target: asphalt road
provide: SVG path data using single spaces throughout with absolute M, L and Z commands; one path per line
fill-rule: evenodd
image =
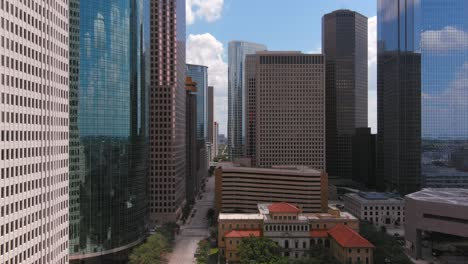
M 189 218 L 184 226 L 181 227 L 180 233 L 176 238 L 174 250 L 169 257 L 169 264 L 189 264 L 196 263 L 194 255 L 196 251 L 198 242 L 203 239 L 209 237 L 209 225 L 206 218 L 207 212 L 210 208 L 214 208 L 214 177 L 209 177 L 206 186 L 205 191 L 201 200 L 197 200 L 194 209 L 196 212 L 194 216 Z

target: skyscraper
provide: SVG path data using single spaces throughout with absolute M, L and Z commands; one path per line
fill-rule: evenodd
M 214 93 L 214 87 L 212 86 L 208 86 L 207 97 L 207 140 L 206 147 L 207 145 L 208 162 L 211 162 L 214 157 L 213 147 L 214 143 L 213 141 L 214 119 L 214 114 L 213 109 L 214 97 L 213 99 Z
M 174 221 L 180 216 L 182 207 L 185 201 L 186 150 L 185 141 L 185 113 L 186 109 L 185 88 L 185 0 L 150 0 L 150 7 L 150 92 L 150 154 L 149 183 L 150 195 L 149 200 L 151 225 L 159 224 L 165 222 Z
M 148 1 L 129 0 L 117 2 L 102 0 L 71 0 L 70 5 L 70 97 L 70 225 L 70 262 L 75 263 L 122 263 L 131 248 L 144 240 L 146 235 L 147 191 L 146 185 L 148 137 L 148 91 L 147 56 L 149 52 L 147 44 L 149 39 L 148 30 Z
M 239 41 L 229 41 L 228 66 L 228 153 L 231 160 L 244 156 L 245 134 L 245 101 L 246 92 L 245 81 L 245 57 L 249 54 L 253 54 L 258 51 L 263 51 L 267 49 L 264 45 L 249 42 Z
M 378 125 L 379 160 L 378 168 L 388 188 L 398 190 L 403 193 L 418 191 L 425 183 L 425 178 L 436 178 L 467 177 L 468 121 L 466 117 L 468 94 L 467 90 L 468 70 L 467 64 L 468 58 L 468 19 L 466 15 L 468 8 L 468 2 L 461 0 L 438 1 L 434 0 L 401 0 L 397 1 L 382 0 L 378 1 L 378 98 L 379 102 Z
M 327 171 L 331 177 L 337 177 L 351 179 L 352 175 L 352 138 L 356 128 L 368 127 L 367 110 L 367 17 L 351 10 L 337 10 L 324 16 L 322 20 L 323 34 L 322 43 L 323 53 L 326 57 L 326 153 Z
M 252 158 L 252 164 L 261 167 L 267 167 L 289 165 L 295 166 L 300 165 L 305 165 L 315 169 L 325 170 L 325 58 L 321 55 L 303 54 L 299 52 L 258 52 L 254 55 L 247 55 L 245 70 L 245 84 L 247 89 L 246 100 L 246 156 Z
M 199 151 L 197 145 L 197 94 L 196 96 L 197 88 L 197 83 L 193 81 L 191 77 L 187 77 L 186 80 L 186 193 L 187 201 L 190 201 L 194 199 L 197 193 L 197 187 L 196 180 L 198 176 L 197 167 L 197 156 Z
M 1 96 L 0 107 L 1 114 L 0 125 L 1 134 L 0 187 L 0 262 L 5 264 L 22 263 L 46 263 L 57 264 L 68 263 L 68 249 L 69 199 L 68 144 L 69 79 L 68 14 L 69 10 L 68 1 L 17 1 L 1 1 L 0 12 L 1 21 L 0 32 L 1 43 L 0 48 L 0 92 Z
M 212 145 L 213 152 L 212 157 L 214 158 L 218 155 L 219 141 L 219 126 L 218 122 L 214 122 L 213 140 L 213 147 Z
M 197 90 L 196 94 L 197 102 L 197 139 L 200 145 L 205 143 L 208 139 L 208 67 L 202 65 L 186 64 L 186 76 L 190 76 L 195 83 L 196 81 Z

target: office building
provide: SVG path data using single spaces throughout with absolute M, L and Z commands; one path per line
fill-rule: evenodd
M 270 168 L 258 168 L 243 166 L 237 163 L 224 162 L 219 164 L 215 171 L 215 200 L 217 211 L 225 213 L 232 212 L 243 212 L 248 213 L 257 212 L 257 203 L 280 202 L 287 202 L 297 204 L 303 212 L 310 213 L 328 212 L 328 180 L 325 172 L 301 166 L 297 167 L 293 166 L 281 166 Z
M 197 99 L 197 141 L 199 141 L 200 146 L 205 144 L 208 140 L 208 102 L 208 95 L 209 91 L 208 86 L 208 66 L 188 64 L 186 66 L 186 76 L 190 76 L 195 83 L 196 81 L 197 87 L 196 97 Z
M 213 86 L 208 86 L 207 95 L 207 140 L 206 144 L 207 156 L 207 161 L 210 162 L 213 160 L 214 156 L 213 157 L 214 152 L 213 147 L 214 143 L 213 141 L 214 121 L 214 117 L 213 106 L 214 100 L 213 96 L 214 88 Z
M 198 192 L 196 183 L 198 175 L 197 168 L 197 157 L 198 153 L 197 148 L 197 94 L 196 96 L 197 88 L 197 83 L 193 81 L 191 77 L 186 77 L 186 184 L 186 198 L 188 202 L 194 200 L 197 193 Z
M 418 259 L 422 259 L 422 247 L 428 247 L 432 250 L 442 249 L 448 252 L 447 246 L 456 249 L 453 251 L 466 252 L 466 242 L 468 242 L 468 189 L 447 188 L 433 189 L 428 188 L 405 196 L 406 206 L 406 217 L 405 230 L 406 248 L 412 257 Z M 452 258 L 453 263 L 458 263 L 456 258 Z M 426 258 L 432 260 L 432 256 Z M 459 263 L 465 263 L 458 259 Z
M 212 157 L 215 158 L 218 156 L 219 140 L 218 136 L 219 134 L 219 124 L 218 122 L 214 122 L 213 131 L 213 136 Z
M 253 54 L 258 51 L 263 51 L 267 49 L 265 45 L 242 41 L 230 41 L 228 49 L 228 133 L 227 137 L 228 143 L 228 154 L 230 159 L 233 160 L 244 156 L 245 134 L 245 102 L 246 98 L 245 75 L 245 59 L 247 54 Z
M 354 135 L 352 137 L 352 180 L 359 183 L 368 188 L 376 188 L 377 184 L 376 179 L 376 135 L 371 133 L 371 128 L 364 127 L 366 128 L 357 128 Z
M 181 210 L 185 202 L 186 150 L 185 137 L 186 124 L 185 117 L 186 106 L 185 73 L 186 69 L 185 62 L 185 26 L 185 0 L 152 0 L 150 4 L 150 68 L 151 72 L 150 79 L 150 133 L 149 202 L 150 224 L 155 225 L 167 222 L 174 222 L 181 214 Z
M 115 3 L 102 0 L 82 0 L 70 2 L 73 7 L 70 13 L 71 50 L 70 57 L 70 225 L 70 263 L 124 263 L 131 248 L 142 242 L 146 238 L 147 192 L 146 182 L 148 139 L 148 104 L 147 57 L 150 48 L 144 44 L 148 41 L 146 18 L 143 11 L 148 9 L 147 2 L 134 0 Z
M 368 75 L 367 65 L 368 61 L 367 17 L 350 10 L 337 10 L 324 16 L 322 20 L 322 41 L 323 53 L 326 59 L 326 170 L 330 177 L 338 177 L 344 179 L 352 179 L 353 156 L 352 139 L 356 128 L 368 127 L 368 97 L 367 93 Z
M 69 143 L 68 135 L 69 87 L 69 55 L 68 1 L 29 1 L 3 0 L 0 5 L 1 24 L 0 29 L 1 44 L 0 49 L 1 62 L 0 67 L 0 107 L 1 115 L 0 124 L 1 136 L 0 150 L 1 154 L 0 167 L 0 262 L 5 264 L 24 263 L 42 263 L 63 264 L 68 263 L 69 187 L 68 157 Z
M 292 259 L 309 258 L 309 251 L 316 246 L 320 245 L 330 249 L 330 253 L 336 257 L 346 256 L 346 261 L 351 260 L 351 263 L 357 263 L 359 259 L 364 263 L 373 263 L 373 246 L 365 239 L 358 234 L 359 228 L 359 221 L 348 213 L 332 208 L 326 213 L 305 213 L 296 205 L 284 202 L 276 203 L 258 203 L 256 211 L 249 213 L 220 213 L 218 219 L 218 246 L 222 256 L 230 263 L 237 263 L 239 259 L 237 248 L 241 240 L 251 236 L 269 238 L 280 246 L 282 256 Z
M 388 228 L 397 228 L 404 225 L 405 219 L 405 204 L 404 199 L 399 196 L 392 193 L 361 192 L 360 192 L 358 193 L 348 193 L 343 196 L 343 199 L 345 210 L 349 212 L 361 220 L 367 221 L 378 227 L 385 226 Z
M 258 52 L 254 55 L 247 55 L 245 70 L 245 84 L 247 89 L 246 100 L 246 156 L 252 159 L 252 164 L 259 167 L 267 167 L 289 165 L 295 166 L 302 165 L 325 171 L 325 59 L 323 55 L 303 54 L 299 52 L 280 52 Z
M 462 103 L 466 97 L 465 87 L 467 75 L 468 47 L 466 41 L 468 1 L 454 0 L 442 2 L 435 0 L 410 0 L 402 1 L 380 0 L 378 19 L 378 136 L 379 146 L 378 153 L 379 170 L 388 189 L 396 189 L 403 193 L 418 191 L 425 183 L 426 177 L 439 177 L 468 176 L 464 163 L 467 145 L 468 127 L 464 113 L 468 110 L 467 105 Z

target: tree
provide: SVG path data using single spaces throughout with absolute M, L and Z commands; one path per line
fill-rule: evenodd
M 242 239 L 242 240 L 238 247 L 238 251 L 241 263 L 252 264 L 273 264 L 288 263 L 281 257 L 281 248 L 274 242 L 270 239 L 265 238 L 261 237 L 256 237 L 250 236 L 252 237 Z
M 129 264 L 159 264 L 166 263 L 165 254 L 170 251 L 170 245 L 166 237 L 162 234 L 158 232 L 153 235 L 149 237 L 145 243 L 135 248 L 130 256 L 129 260 Z
M 206 264 L 208 261 L 210 250 L 210 245 L 208 240 L 205 239 L 198 242 L 197 255 L 196 259 L 197 263 L 198 264 Z

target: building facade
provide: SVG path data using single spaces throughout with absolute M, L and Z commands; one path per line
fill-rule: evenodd
M 345 194 L 343 199 L 345 210 L 349 212 L 361 220 L 370 222 L 371 223 L 378 227 L 383 226 L 390 228 L 399 227 L 403 226 L 405 222 L 405 203 L 403 198 L 394 194 L 390 193 L 361 192 L 359 193 L 351 193 Z
M 246 96 L 245 77 L 245 59 L 247 54 L 253 54 L 258 51 L 263 51 L 267 49 L 265 45 L 241 41 L 230 41 L 228 49 L 228 136 L 228 154 L 231 160 L 243 157 L 244 155 L 245 135 L 245 100 Z
M 354 135 L 352 137 L 352 180 L 359 183 L 368 188 L 376 188 L 377 184 L 376 165 L 376 135 L 371 133 L 371 128 L 357 128 Z
M 213 138 L 212 157 L 215 158 L 218 156 L 219 146 L 219 124 L 218 122 L 214 122 L 213 129 Z
M 294 166 L 301 165 L 320 170 L 325 170 L 326 165 L 325 158 L 325 59 L 323 55 L 303 54 L 299 52 L 280 52 L 258 52 L 253 55 L 247 55 L 245 70 L 245 85 L 247 90 L 246 99 L 246 156 L 252 159 L 252 164 L 259 167 L 267 167 L 289 165 Z
M 228 213 L 229 212 L 239 212 L 250 213 L 258 211 L 258 203 L 277 202 L 287 202 L 297 204 L 304 212 L 309 213 L 327 212 L 328 208 L 328 178 L 325 172 L 303 167 L 291 167 L 259 168 L 245 167 L 231 163 L 219 163 L 218 167 L 215 171 L 215 192 L 216 208 L 218 212 Z
M 185 114 L 186 107 L 185 74 L 186 69 L 185 62 L 185 0 L 152 0 L 150 4 L 150 87 L 150 131 L 149 202 L 150 224 L 155 225 L 167 222 L 173 222 L 180 216 L 182 208 L 185 202 L 185 177 L 186 173 Z
M 450 240 L 455 241 L 454 246 L 456 247 L 465 244 L 468 239 L 468 189 L 447 188 L 435 189 L 428 188 L 415 193 L 410 194 L 405 197 L 406 207 L 406 218 L 405 229 L 406 249 L 411 256 L 416 259 L 422 259 L 422 254 L 423 240 L 432 248 L 437 245 L 437 241 L 430 241 L 427 234 L 431 233 L 433 238 L 437 238 L 437 234 L 442 234 L 444 244 L 450 244 Z M 465 251 L 464 247 L 460 247 L 461 252 Z
M 197 98 L 196 94 L 197 90 L 197 83 L 193 81 L 191 77 L 186 77 L 186 183 L 186 198 L 189 202 L 195 199 L 195 197 L 198 191 L 196 182 L 198 177 L 197 168 L 197 154 L 198 156 L 197 146 Z
M 21 1 L 6 0 L 1 2 L 0 7 L 1 24 L 0 29 L 1 42 L 0 49 L 1 62 L 0 67 L 0 109 L 1 113 L 0 126 L 1 133 L 0 150 L 1 154 L 0 167 L 0 262 L 5 264 L 22 263 L 43 263 L 64 264 L 69 262 L 68 246 L 69 218 L 69 167 L 68 163 L 69 139 L 68 117 L 69 109 L 69 63 L 68 59 L 69 49 L 69 8 L 68 1 Z
M 466 104 L 461 103 L 467 96 L 466 89 L 468 50 L 466 43 L 466 32 L 468 28 L 468 19 L 465 14 L 468 9 L 468 2 L 461 0 L 453 0 L 442 2 L 435 0 L 401 0 L 397 1 L 380 0 L 378 19 L 378 60 L 379 150 L 379 163 L 382 163 L 381 171 L 387 187 L 406 193 L 417 191 L 424 185 L 426 177 L 442 177 L 468 176 L 466 168 L 466 155 L 468 132 L 468 123 L 464 113 L 468 110 Z
M 330 177 L 336 177 L 348 179 L 352 178 L 353 155 L 352 140 L 356 128 L 368 127 L 368 97 L 367 93 L 368 85 L 368 64 L 367 17 L 350 10 L 337 10 L 324 16 L 322 20 L 322 41 L 323 53 L 326 57 L 326 150 L 327 172 Z
M 237 263 L 239 260 L 239 255 L 237 249 L 243 238 L 251 236 L 268 238 L 275 242 L 280 246 L 282 255 L 291 259 L 307 258 L 310 250 L 316 246 L 322 246 L 332 249 L 331 253 L 338 258 L 342 248 L 346 248 L 346 253 L 353 252 L 352 256 L 356 256 L 351 263 L 357 263 L 358 256 L 365 263 L 372 263 L 373 246 L 358 234 L 359 228 L 359 223 L 357 219 L 351 215 L 347 213 L 332 209 L 327 213 L 303 213 L 300 208 L 292 204 L 282 202 L 278 203 L 263 203 L 258 204 L 257 212 L 251 213 L 222 213 L 219 215 L 218 232 L 218 246 L 222 256 L 230 263 Z M 342 244 L 343 240 L 361 241 L 362 243 L 367 242 L 368 244 L 351 245 L 347 244 L 340 247 L 331 248 L 333 241 Z M 335 228 L 340 228 L 339 235 L 330 235 Z M 365 262 L 366 256 L 368 257 L 369 261 Z M 366 254 L 365 248 L 369 248 Z M 362 253 L 359 249 L 363 248 Z
M 199 65 L 187 64 L 186 76 L 191 77 L 193 81 L 197 83 L 197 90 L 196 94 L 197 98 L 197 140 L 201 143 L 205 144 L 208 140 L 209 135 L 208 130 L 208 117 L 209 119 L 208 112 L 209 102 L 208 95 L 209 97 L 208 78 L 208 66 Z
M 214 97 L 214 87 L 212 86 L 208 86 L 207 99 L 207 117 L 208 115 L 207 122 L 207 141 L 206 145 L 208 158 L 207 157 L 208 162 L 211 162 L 215 156 L 214 155 L 214 149 L 213 151 L 214 143 L 214 114 L 213 109 Z
M 70 30 L 73 34 L 71 38 L 70 75 L 70 200 L 70 262 L 75 263 L 118 263 L 126 261 L 125 252 L 144 240 L 146 236 L 147 198 L 146 182 L 148 134 L 148 104 L 147 57 L 150 48 L 146 45 L 148 38 L 145 11 L 149 6 L 149 2 L 132 0 L 118 2 L 81 0 L 71 2 L 74 8 L 70 12 L 71 23 Z

